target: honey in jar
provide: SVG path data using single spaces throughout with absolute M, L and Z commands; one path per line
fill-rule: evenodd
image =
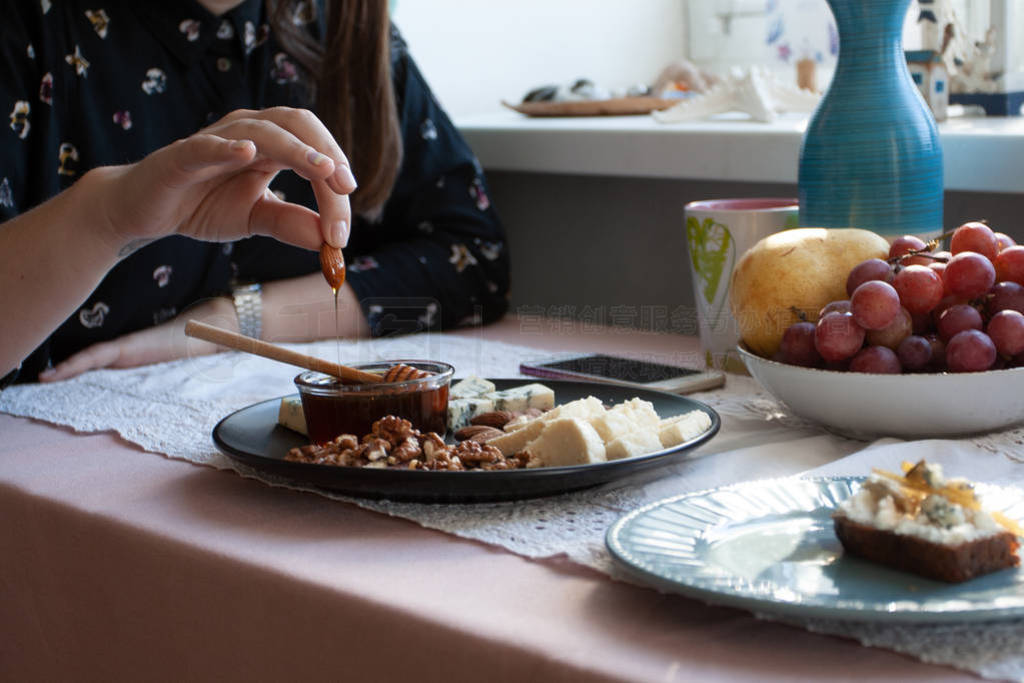
M 374 422 L 387 415 L 394 415 L 408 420 L 422 432 L 436 432 L 443 435 L 447 429 L 447 410 L 449 385 L 454 369 L 449 365 L 441 362 L 404 360 L 369 363 L 353 366 L 362 370 L 382 375 L 396 364 L 403 363 L 431 374 L 406 381 L 367 384 L 348 383 L 334 377 L 316 372 L 304 372 L 294 379 L 299 391 L 310 440 L 318 444 L 327 443 L 341 434 L 353 434 L 359 437 L 369 433 Z

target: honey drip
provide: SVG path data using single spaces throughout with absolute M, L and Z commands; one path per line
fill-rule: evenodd
M 340 320 L 339 303 L 338 294 L 339 290 L 332 288 L 334 299 L 335 326 L 336 348 L 336 356 L 338 365 L 341 365 L 341 349 Z
M 321 268 L 326 281 L 331 288 L 334 297 L 335 319 L 335 333 L 338 364 L 341 365 L 340 323 L 339 292 L 345 281 L 346 269 L 342 251 L 325 243 L 321 248 L 319 254 Z

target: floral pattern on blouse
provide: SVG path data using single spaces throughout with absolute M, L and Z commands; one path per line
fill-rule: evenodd
M 136 162 L 152 151 L 191 134 L 237 108 L 310 107 L 311 84 L 300 66 L 277 42 L 268 25 L 261 0 L 247 0 L 219 18 L 193 0 L 153 3 L 122 0 L 0 1 L 5 28 L 0 33 L 0 111 L 9 112 L 9 125 L 0 127 L 0 221 L 7 220 L 63 191 L 92 167 Z M 403 140 L 403 163 L 391 196 L 375 220 L 356 217 L 345 256 L 350 265 L 348 280 L 361 302 L 374 334 L 404 333 L 495 320 L 507 310 L 508 260 L 503 231 L 492 207 L 478 162 L 432 94 L 398 33 L 392 30 L 392 74 Z M 92 344 L 165 321 L 199 300 L 226 293 L 234 280 L 264 282 L 319 271 L 318 254 L 259 237 L 221 246 L 172 236 L 151 243 L 117 264 L 83 303 L 24 363 L 20 380 L 33 381 L 39 371 Z M 279 174 L 270 188 L 278 196 L 316 209 L 310 185 L 288 172 Z M 318 38 L 323 32 L 323 3 L 304 0 L 296 3 L 292 21 Z

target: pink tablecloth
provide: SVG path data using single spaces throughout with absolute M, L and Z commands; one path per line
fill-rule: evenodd
M 538 562 L 314 495 L 273 488 L 234 475 L 146 453 L 108 434 L 82 435 L 25 419 L 0 416 L 0 680 L 372 680 L 465 681 L 966 680 L 968 675 L 855 643 L 758 620 L 748 614 L 613 581 L 588 569 L 555 561 Z M 694 352 L 694 340 L 658 335 L 592 335 L 540 329 L 525 335 L 517 322 L 486 329 L 485 336 L 551 349 L 629 349 L 663 353 Z

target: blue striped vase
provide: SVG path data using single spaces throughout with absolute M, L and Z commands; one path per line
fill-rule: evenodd
M 902 47 L 902 28 L 910 0 L 828 0 L 837 24 L 839 36 L 839 57 L 832 83 L 810 121 L 801 148 L 799 167 L 800 225 L 831 228 L 854 227 L 868 229 L 885 235 L 941 233 L 943 222 L 943 166 L 941 145 L 933 116 L 912 81 Z

